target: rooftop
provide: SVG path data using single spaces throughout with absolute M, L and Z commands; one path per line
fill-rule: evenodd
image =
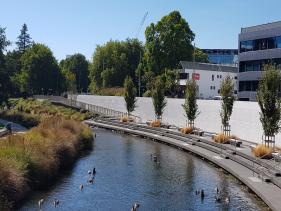
M 218 64 L 204 63 L 192 62 L 184 61 L 180 61 L 180 63 L 183 69 L 192 69 L 201 70 L 214 71 L 227 72 L 236 73 L 238 72 L 238 68 L 236 66 L 226 65 Z
M 281 21 L 276 21 L 278 22 L 274 22 L 258 25 L 249 27 L 241 28 L 241 33 L 245 33 L 254 32 L 262 30 L 268 30 L 276 28 L 280 28 L 281 26 Z

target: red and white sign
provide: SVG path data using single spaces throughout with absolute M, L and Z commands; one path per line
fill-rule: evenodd
M 192 79 L 195 80 L 200 80 L 200 74 L 198 73 L 193 73 L 192 75 Z

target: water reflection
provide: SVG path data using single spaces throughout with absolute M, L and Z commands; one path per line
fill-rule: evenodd
M 140 202 L 140 210 L 235 210 L 239 207 L 243 210 L 264 210 L 268 208 L 258 199 L 249 193 L 231 176 L 226 174 L 213 166 L 202 160 L 187 153 L 165 145 L 136 137 L 114 133 L 105 130 L 97 129 L 97 138 L 92 153 L 81 158 L 76 164 L 71 173 L 67 176 L 62 178 L 60 182 L 49 190 L 35 194 L 24 204 L 20 210 L 38 210 L 37 203 L 40 198 L 44 198 L 45 202 L 42 210 L 129 210 L 134 202 Z M 223 196 L 230 196 L 231 200 L 229 204 L 215 202 L 215 189 L 217 185 L 221 191 Z M 88 174 L 88 170 L 95 166 L 97 172 L 94 185 L 87 184 Z M 205 197 L 202 202 L 200 195 L 195 195 L 195 189 L 204 189 Z M 155 163 L 151 158 L 151 154 L 156 154 L 159 158 L 160 164 Z M 60 200 L 60 205 L 55 209 L 52 204 L 55 197 Z M 84 184 L 83 192 L 79 190 L 79 184 Z

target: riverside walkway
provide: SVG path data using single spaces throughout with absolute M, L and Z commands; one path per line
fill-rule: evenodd
M 250 143 L 245 142 L 239 147 L 235 147 L 228 144 L 217 144 L 211 140 L 210 136 L 185 135 L 173 129 L 155 128 L 142 124 L 132 123 L 122 123 L 115 119 L 111 118 L 96 118 L 98 119 L 85 121 L 86 124 L 126 133 L 136 135 L 158 141 L 181 149 L 190 152 L 203 158 L 213 163 L 229 172 L 246 185 L 264 201 L 271 209 L 276 211 L 281 209 L 281 172 L 280 163 L 273 161 L 267 161 L 255 158 L 251 154 Z

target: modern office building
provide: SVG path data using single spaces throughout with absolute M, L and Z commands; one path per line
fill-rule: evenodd
M 209 62 L 215 64 L 233 65 L 235 65 L 234 66 L 238 64 L 238 50 L 236 49 L 202 49 L 202 51 L 208 55 Z
M 241 100 L 245 100 L 256 101 L 256 91 L 258 87 L 258 83 L 261 77 L 263 69 L 264 64 L 273 63 L 271 64 L 280 65 L 281 63 L 281 21 L 278 22 L 270 23 L 241 29 L 241 33 L 239 35 L 239 53 L 238 55 L 239 65 L 238 82 L 239 80 L 238 88 L 239 86 L 238 98 Z
M 186 82 L 189 79 L 193 79 L 197 81 L 198 89 L 198 97 L 202 99 L 214 99 L 215 97 L 220 95 L 220 85 L 222 80 L 229 74 L 235 83 L 235 94 L 237 94 L 237 76 L 238 68 L 233 66 L 205 63 L 198 63 L 183 61 L 180 62 L 182 68 L 180 71 L 180 81 L 179 81 L 182 91 L 185 90 Z

